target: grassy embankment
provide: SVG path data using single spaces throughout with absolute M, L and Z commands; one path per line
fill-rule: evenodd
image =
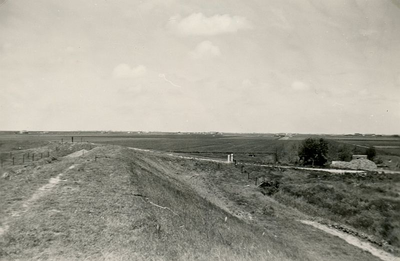
M 231 182 L 245 175 L 249 175 L 251 179 L 258 177 L 260 182 L 264 178 L 274 184 L 278 183 L 279 189 L 274 185 L 261 191 L 286 205 L 294 207 L 309 215 L 338 223 L 353 229 L 373 236 L 372 241 L 380 245 L 386 245 L 385 240 L 389 245 L 384 246 L 388 249 L 400 249 L 400 175 L 392 174 L 380 174 L 371 172 L 365 175 L 351 174 L 333 174 L 321 172 L 312 172 L 282 169 L 281 171 L 255 166 L 247 166 L 243 169 L 245 173 L 241 173 L 241 169 L 239 165 L 236 170 L 232 171 L 229 176 L 224 176 Z M 200 163 L 198 168 L 209 168 L 209 165 L 203 167 Z M 219 182 L 217 175 L 215 182 Z
M 8 228 L 0 238 L 0 260 L 25 260 L 40 259 L 49 260 L 74 259 L 97 260 L 234 260 L 288 260 L 290 253 L 280 250 L 274 237 L 262 234 L 255 228 L 234 217 L 202 198 L 179 182 L 171 182 L 165 178 L 135 163 L 135 153 L 127 150 L 122 153 L 120 149 L 102 148 L 95 149 L 86 155 L 76 159 L 60 159 L 41 165 L 27 166 L 22 173 L 12 172 L 7 180 L 1 180 L 1 203 L 4 210 L 1 214 L 2 225 L 7 224 Z M 32 198 L 50 177 L 54 177 L 62 173 L 60 182 L 52 190 Z M 95 162 L 93 154 L 101 156 Z M 12 217 L 12 212 L 20 214 Z M 28 207 L 22 205 L 29 201 Z

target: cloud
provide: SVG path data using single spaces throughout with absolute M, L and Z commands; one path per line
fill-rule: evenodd
M 251 29 L 252 27 L 251 23 L 244 17 L 238 16 L 231 16 L 227 14 L 223 15 L 216 15 L 207 17 L 201 13 L 194 13 L 182 19 L 179 15 L 171 17 L 168 23 L 167 27 L 173 31 L 179 34 L 184 35 L 215 35 L 227 33 L 234 33 L 238 31 L 238 30 Z
M 159 77 L 163 79 L 170 84 L 175 87 L 180 87 L 178 88 L 182 87 L 178 85 L 168 79 L 167 78 L 165 74 L 160 73 L 159 76 Z
M 137 67 L 132 68 L 127 64 L 120 64 L 116 66 L 113 71 L 113 76 L 116 78 L 136 78 L 146 73 L 147 70 L 145 66 L 141 65 L 135 66 Z
M 190 56 L 194 59 L 209 59 L 220 55 L 221 53 L 219 47 L 213 44 L 212 42 L 208 41 L 203 41 L 197 45 L 194 51 L 190 52 Z
M 307 84 L 303 82 L 299 81 L 294 81 L 291 86 L 293 90 L 300 91 L 305 91 L 310 89 L 310 86 Z

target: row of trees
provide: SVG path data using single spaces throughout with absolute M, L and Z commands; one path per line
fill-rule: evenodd
M 322 138 L 317 139 L 313 138 L 309 138 L 304 140 L 301 145 L 299 149 L 298 155 L 304 165 L 320 166 L 324 166 L 328 161 L 329 147 L 329 142 Z M 352 154 L 349 147 L 344 146 L 338 149 L 338 156 L 340 160 L 346 161 L 350 161 L 352 157 Z M 365 152 L 369 160 L 373 160 L 376 155 L 376 151 L 374 147 L 370 147 Z

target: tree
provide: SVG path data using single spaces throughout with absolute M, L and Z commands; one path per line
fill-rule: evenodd
M 277 144 L 275 148 L 274 154 L 275 162 L 275 163 L 280 164 L 283 157 L 284 157 L 285 151 L 284 144 Z
M 338 151 L 338 156 L 339 160 L 344 161 L 350 161 L 352 159 L 352 155 L 351 151 L 349 147 L 345 145 L 344 145 L 340 147 Z
M 319 166 L 323 166 L 327 161 L 328 146 L 328 142 L 325 139 L 321 138 L 317 139 L 311 138 L 307 138 L 307 139 L 303 141 L 301 146 L 300 147 L 299 152 L 299 156 L 305 165 Z
M 376 151 L 375 147 L 371 146 L 372 147 L 369 147 L 366 151 L 367 158 L 372 161 L 375 157 L 376 155 Z

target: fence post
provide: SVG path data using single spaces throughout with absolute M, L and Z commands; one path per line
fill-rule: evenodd
M 255 184 L 257 187 L 258 178 L 257 176 L 255 179 Z
M 73 143 L 74 141 L 74 137 L 72 135 L 71 140 Z
M 12 157 L 13 163 L 14 166 L 15 164 L 15 157 Z
M 32 155 L 32 161 L 34 161 L 34 152 Z
M 61 143 L 63 143 L 63 137 L 61 140 Z

